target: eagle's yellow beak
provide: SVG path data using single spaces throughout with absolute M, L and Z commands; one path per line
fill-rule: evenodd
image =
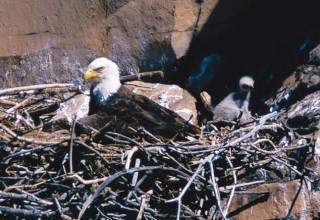
M 90 68 L 84 73 L 84 80 L 88 80 L 96 77 L 101 74 L 101 73 Z

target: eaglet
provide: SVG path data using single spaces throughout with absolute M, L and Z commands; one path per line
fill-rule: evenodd
M 252 117 L 251 113 L 249 109 L 250 94 L 254 87 L 254 81 L 251 77 L 247 76 L 243 76 L 239 82 L 239 90 L 231 93 L 220 102 L 213 110 L 213 122 L 226 121 L 235 121 L 241 116 L 239 120 L 241 125 L 250 121 Z

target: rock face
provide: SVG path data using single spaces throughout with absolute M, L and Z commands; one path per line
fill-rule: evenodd
M 1 4 L 1 16 L 2 24 L 1 31 L 0 62 L 0 69 L 2 73 L 0 77 L 0 88 L 43 83 L 60 82 L 71 82 L 77 84 L 82 83 L 81 74 L 90 61 L 99 56 L 108 56 L 120 66 L 122 74 L 136 73 L 142 71 L 164 69 L 177 58 L 186 53 L 192 38 L 193 31 L 202 27 L 217 1 L 213 0 L 200 4 L 192 0 L 183 1 L 155 0 L 150 1 L 138 0 L 127 0 L 123 1 L 111 0 L 100 1 L 96 0 L 91 1 L 63 0 L 54 1 L 28 0 L 23 2 L 15 0 L 8 3 Z M 200 6 L 202 11 L 200 16 Z
M 282 86 L 278 90 L 274 99 L 275 100 L 270 100 L 266 103 L 275 110 L 282 109 L 280 108 L 285 108 L 302 99 L 307 95 L 311 93 L 320 89 L 320 67 L 313 65 L 301 65 L 295 70 L 293 74 L 292 74 L 283 81 Z
M 289 127 L 298 132 L 301 134 L 309 134 L 316 131 L 318 129 L 317 127 L 320 120 L 320 90 L 306 96 L 303 100 L 299 101 L 291 106 L 290 107 L 284 117 L 284 119 Z
M 284 183 L 277 183 L 267 184 L 251 189 L 250 192 L 254 192 L 258 194 L 251 193 L 247 195 L 244 194 L 235 196 L 230 209 L 230 219 L 309 219 L 310 217 L 309 212 L 313 218 L 320 218 L 319 213 L 315 210 L 319 210 L 320 206 L 319 195 L 320 197 L 319 191 L 310 193 L 304 184 L 297 180 Z
M 319 122 L 320 118 L 320 103 L 319 99 L 320 95 L 320 71 L 319 67 L 312 65 L 303 65 L 298 67 L 296 71 L 286 79 L 284 81 L 282 85 L 278 90 L 277 93 L 273 99 L 269 99 L 266 103 L 270 108 L 270 110 L 285 110 L 282 115 L 281 118 L 289 127 L 301 134 L 310 134 L 317 130 L 317 126 Z

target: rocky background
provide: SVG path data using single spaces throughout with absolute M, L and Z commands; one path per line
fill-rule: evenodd
M 320 114 L 319 92 L 320 84 L 320 29 L 319 0 L 271 0 L 267 1 L 255 0 L 231 0 L 227 1 L 209 0 L 110 0 L 65 1 L 61 0 L 5 0 L 0 3 L 1 30 L 0 63 L 0 88 L 55 82 L 70 82 L 78 85 L 82 84 L 82 73 L 90 61 L 99 56 L 107 56 L 120 65 L 122 75 L 154 70 L 163 70 L 166 76 L 164 82 L 177 84 L 187 89 L 197 98 L 199 92 L 205 90 L 211 93 L 214 105 L 229 92 L 237 87 L 239 77 L 244 74 L 253 76 L 256 82 L 252 105 L 253 112 L 263 114 L 271 110 L 284 111 L 282 119 L 290 129 L 312 139 L 315 153 L 320 146 L 319 122 Z M 235 219 L 243 219 L 253 217 L 261 219 L 273 219 L 286 218 L 289 210 L 294 219 L 318 217 L 320 208 L 318 186 L 316 182 L 311 194 L 300 185 L 298 181 L 286 180 L 285 183 L 274 182 L 257 189 L 271 191 L 270 197 L 257 199 L 240 195 L 231 208 Z M 319 175 L 319 162 L 310 161 L 309 166 Z

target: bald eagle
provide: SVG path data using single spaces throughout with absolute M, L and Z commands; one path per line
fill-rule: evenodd
M 250 94 L 254 87 L 254 81 L 251 77 L 247 76 L 243 76 L 239 82 L 239 91 L 233 92 L 223 99 L 213 110 L 213 122 L 226 121 L 236 121 L 241 114 L 242 113 L 240 120 L 240 124 L 249 122 L 252 117 L 249 108 Z
M 129 90 L 121 84 L 118 65 L 104 56 L 96 59 L 88 65 L 88 69 L 84 74 L 84 80 L 92 80 L 92 85 L 90 91 L 89 113 L 87 117 L 80 119 L 79 122 L 84 129 L 92 127 L 98 130 L 102 128 L 107 124 L 110 123 L 109 129 L 113 131 L 124 133 L 132 133 L 132 128 L 136 129 L 142 127 L 153 134 L 162 136 L 171 137 L 181 132 L 196 134 L 200 132 L 199 128 L 189 123 L 173 111 L 161 106 L 144 96 L 136 94 Z

